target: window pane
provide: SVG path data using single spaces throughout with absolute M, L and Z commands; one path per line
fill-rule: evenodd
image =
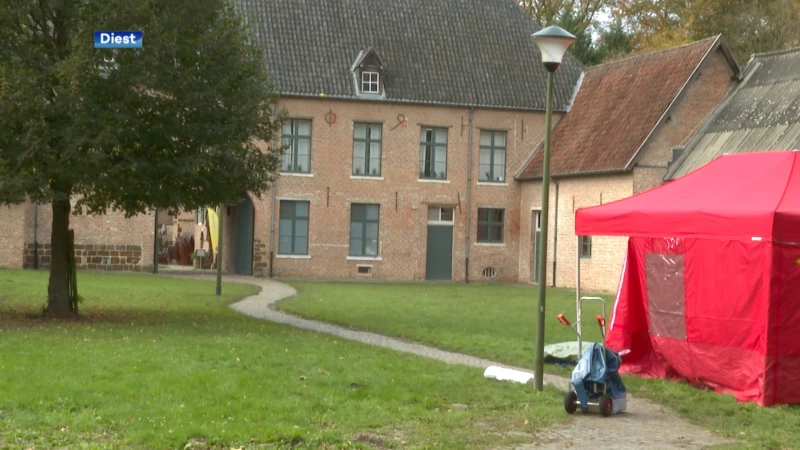
M 428 212 L 428 220 L 431 221 L 436 221 L 440 220 L 439 216 L 440 208 L 436 207 L 429 207 Z
M 496 222 L 503 222 L 504 213 L 504 209 L 494 209 L 492 210 L 491 211 L 491 221 Z
M 446 147 L 444 146 L 436 146 L 435 149 L 435 161 L 438 162 L 445 163 L 447 159 Z
M 355 222 L 356 221 L 363 221 L 366 215 L 365 210 L 365 205 L 359 204 L 352 204 L 351 207 L 351 221 Z
M 357 123 L 354 126 L 354 137 L 358 139 L 365 139 L 366 137 L 366 131 L 367 127 L 365 124 Z
M 485 208 L 479 208 L 478 211 L 478 220 L 481 221 L 488 221 L 489 215 L 489 210 Z
M 496 167 L 504 167 L 505 165 L 505 151 L 503 150 L 495 150 L 494 157 L 494 163 Z
M 357 238 L 359 239 L 364 237 L 363 234 L 363 223 L 354 221 L 351 224 L 350 234 L 351 238 Z
M 294 239 L 294 254 L 304 255 L 308 253 L 307 242 L 307 237 L 303 236 L 299 236 Z
M 306 218 L 309 216 L 309 202 L 301 201 L 299 202 L 295 202 L 295 213 L 297 217 L 301 217 Z
M 377 220 L 379 215 L 379 206 L 377 205 L 366 205 L 366 218 L 369 220 Z
M 289 120 L 288 120 L 283 123 L 282 128 L 283 136 L 292 134 L 292 129 L 293 121 Z
M 436 143 L 447 143 L 447 136 L 448 130 L 443 128 L 439 128 L 437 129 L 436 130 Z
M 378 124 L 372 124 L 374 125 L 370 125 L 370 139 L 377 140 L 381 140 L 382 126 Z
M 366 228 L 365 237 L 369 239 L 377 239 L 378 237 L 378 224 L 376 223 L 366 223 Z
M 454 216 L 454 209 L 452 208 L 442 208 L 441 213 L 441 220 L 446 221 L 452 221 Z
M 421 128 L 420 135 L 420 141 L 421 143 L 426 142 L 430 142 L 430 129 L 426 128 Z
M 494 143 L 495 147 L 505 147 L 506 145 L 506 132 L 495 132 L 494 139 Z
M 279 230 L 279 235 L 282 236 L 291 236 L 292 232 L 292 220 L 290 219 L 280 219 Z
M 359 158 L 365 158 L 366 156 L 366 145 L 365 143 L 360 141 L 356 141 L 355 143 L 354 141 L 354 157 Z
M 480 146 L 490 146 L 491 142 L 491 132 L 487 131 L 481 131 L 480 138 Z
M 488 164 L 480 164 L 479 171 L 480 169 L 479 176 L 479 180 L 482 181 L 490 181 L 491 179 L 491 166 Z
M 311 134 L 311 121 L 305 120 L 299 120 L 298 122 L 297 120 L 298 126 L 298 134 L 302 136 L 310 136 Z
M 297 164 L 296 171 L 299 172 L 309 172 L 310 170 L 310 155 L 302 156 L 302 155 L 297 157 Z
M 304 138 L 297 138 L 297 151 L 298 155 L 305 156 L 310 155 L 310 139 Z
M 446 177 L 446 163 L 442 162 L 437 162 L 434 166 L 435 173 L 434 178 L 445 179 Z
M 369 174 L 373 176 L 381 176 L 380 159 L 378 158 L 371 158 L 369 161 Z
M 372 142 L 370 145 L 370 157 L 373 158 L 380 158 L 381 150 L 381 143 L 379 142 Z
M 306 237 L 308 236 L 308 220 L 303 219 L 295 220 L 294 230 L 295 236 Z
M 362 158 L 355 158 L 353 164 L 353 174 L 356 175 L 364 175 L 366 172 L 366 159 Z
M 281 236 L 279 240 L 279 254 L 292 254 L 292 249 L 291 247 L 292 243 L 292 238 L 289 236 Z
M 480 224 L 478 225 L 478 229 L 477 240 L 480 242 L 484 242 L 488 240 L 488 226 L 484 224 Z
M 502 233 L 503 227 L 499 226 L 494 226 L 490 228 L 490 238 L 489 236 L 490 241 L 497 242 L 501 242 L 503 241 L 503 237 Z
M 351 238 L 350 254 L 354 256 L 361 256 L 363 253 L 363 240 L 359 238 Z
M 377 256 L 378 252 L 378 243 L 377 239 L 369 239 L 365 240 L 365 242 L 366 247 L 364 253 L 365 256 Z
M 483 165 L 484 164 L 486 165 L 490 164 L 491 160 L 491 150 L 482 148 L 480 151 L 479 163 Z
M 280 201 L 280 211 L 279 213 L 281 217 L 293 216 L 295 212 L 295 206 L 294 202 L 290 201 Z

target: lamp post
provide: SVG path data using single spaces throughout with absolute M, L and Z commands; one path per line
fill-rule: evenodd
M 567 49 L 577 38 L 558 26 L 550 26 L 532 35 L 532 39 L 540 49 L 543 64 L 548 73 L 547 78 L 546 123 L 542 171 L 541 231 L 540 248 L 537 247 L 538 295 L 537 329 L 534 382 L 536 391 L 542 391 L 543 385 L 544 336 L 545 326 L 545 295 L 546 261 L 548 237 L 550 154 L 551 125 L 553 105 L 553 81 L 554 73 L 558 68 Z

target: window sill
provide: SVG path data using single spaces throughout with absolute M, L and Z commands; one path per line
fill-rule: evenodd
M 382 261 L 382 257 L 378 256 L 379 257 L 359 256 L 348 256 L 347 259 L 349 261 Z
M 418 182 L 427 183 L 433 183 L 450 184 L 450 180 L 429 179 L 428 179 L 418 179 Z
M 495 186 L 499 186 L 506 187 L 510 185 L 506 182 L 493 182 L 483 181 L 479 181 L 478 180 L 477 185 Z
M 491 247 L 504 247 L 505 245 L 505 243 L 490 243 L 482 242 L 478 242 L 474 245 L 478 246 Z
M 380 181 L 384 180 L 384 176 L 370 176 L 356 175 L 352 175 L 351 174 L 350 179 L 363 180 L 369 180 Z
M 281 177 L 282 176 L 299 177 L 314 177 L 314 174 L 310 173 L 306 173 L 288 172 L 280 172 Z
M 275 256 L 278 259 L 311 259 L 311 255 L 285 255 L 279 254 Z

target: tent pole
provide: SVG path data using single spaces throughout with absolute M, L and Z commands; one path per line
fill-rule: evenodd
M 582 348 L 582 323 L 581 304 L 580 300 L 581 296 L 580 289 L 580 252 L 581 248 L 580 243 L 580 236 L 576 236 L 576 244 L 576 292 L 577 326 L 578 336 L 578 355 L 579 359 L 583 355 Z

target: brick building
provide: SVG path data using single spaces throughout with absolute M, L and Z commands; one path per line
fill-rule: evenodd
M 512 179 L 544 136 L 545 74 L 537 48 L 530 37 L 537 29 L 512 0 L 455 0 L 394 2 L 356 1 L 301 3 L 290 0 L 240 0 L 238 6 L 265 50 L 266 61 L 288 116 L 278 144 L 285 146 L 279 180 L 266 199 L 248 198 L 224 212 L 224 228 L 229 250 L 223 268 L 248 274 L 250 253 L 254 272 L 286 277 L 406 279 L 487 279 L 514 281 L 518 280 L 519 228 L 519 187 Z M 584 67 L 569 55 L 556 76 L 555 102 L 558 115 L 568 110 Z
M 551 180 L 546 284 L 574 288 L 578 245 L 574 229 L 575 209 L 612 202 L 647 190 L 660 185 L 670 162 L 697 132 L 711 113 L 730 90 L 740 75 L 739 67 L 722 37 L 718 36 L 679 47 L 637 56 L 587 69 L 572 109 L 554 128 L 551 147 Z M 618 285 L 627 239 L 618 237 L 580 237 L 581 287 L 592 290 L 615 291 Z M 522 183 L 521 192 L 520 281 L 535 281 L 535 252 L 539 213 L 541 202 L 541 175 L 542 153 L 540 148 L 515 178 Z

